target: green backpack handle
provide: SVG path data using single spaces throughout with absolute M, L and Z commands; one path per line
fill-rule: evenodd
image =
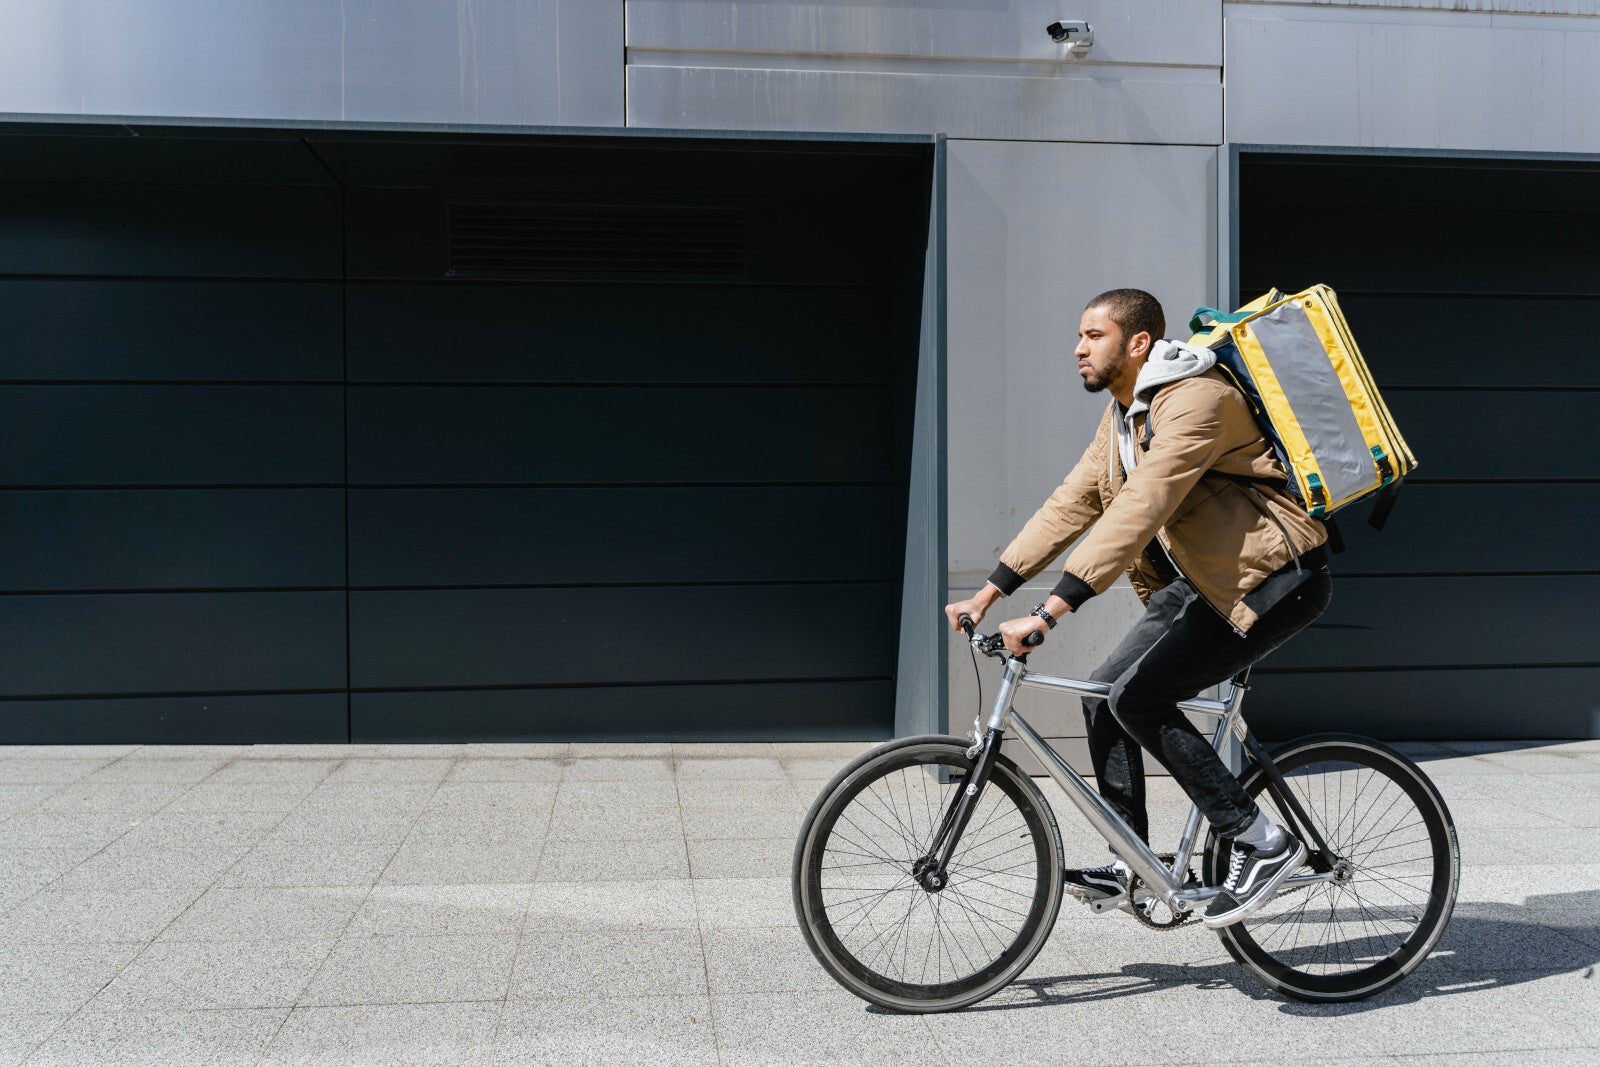
M 1250 317 L 1250 313 L 1238 312 L 1225 312 L 1211 307 L 1199 307 L 1189 322 L 1190 331 L 1197 334 L 1209 329 L 1216 324 L 1236 323 Z

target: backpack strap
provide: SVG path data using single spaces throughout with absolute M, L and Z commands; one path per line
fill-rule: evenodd
M 1404 478 L 1389 482 L 1376 494 L 1374 505 L 1368 519 L 1368 523 L 1374 530 L 1381 531 L 1386 523 L 1396 501 Z

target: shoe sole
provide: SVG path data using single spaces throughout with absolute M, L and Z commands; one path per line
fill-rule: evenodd
M 1304 864 L 1309 854 L 1305 844 L 1300 841 L 1296 857 L 1281 867 L 1248 902 L 1220 916 L 1201 915 L 1201 921 L 1207 929 L 1221 929 L 1239 923 L 1266 905 L 1277 893 L 1284 881 Z

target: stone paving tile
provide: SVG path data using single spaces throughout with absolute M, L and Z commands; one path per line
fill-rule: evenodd
M 64 785 L 88 779 L 96 771 L 112 762 L 106 759 L 61 758 L 51 759 L 23 757 L 0 759 L 0 780 L 12 785 L 35 784 Z
M 690 875 L 688 854 L 682 837 L 665 837 L 656 839 L 607 841 L 603 848 L 597 848 L 593 842 L 561 839 L 546 843 L 540 856 L 536 877 L 540 882 L 633 881 L 663 879 L 687 879 Z
M 0 847 L 0 886 L 28 885 L 35 889 L 42 888 L 81 865 L 93 853 L 81 847 L 54 848 L 44 847 L 22 847 L 5 845 Z
M 342 934 L 366 899 L 370 888 L 366 886 L 315 887 L 212 888 L 159 934 L 159 942 L 180 941 L 233 941 L 289 939 L 331 941 Z
M 304 798 L 299 808 L 308 811 L 330 811 L 345 815 L 388 815 L 405 812 L 419 812 L 431 806 L 438 787 L 437 783 L 405 783 L 341 782 L 331 775 Z
M 159 942 L 151 945 L 95 997 L 92 1007 L 144 1011 L 292 1007 L 333 947 L 333 940 L 280 940 Z
M 1517 985 L 1511 999 L 1496 985 L 1477 985 L 1451 992 L 1420 995 L 1418 990 L 1399 987 L 1388 998 L 1348 1006 L 1346 1020 L 1357 1037 L 1391 1055 L 1457 1054 L 1528 1047 L 1571 1048 L 1594 1044 L 1593 1032 L 1582 1033 L 1579 1017 L 1573 1013 L 1572 989 L 1562 989 L 1555 1001 L 1535 981 Z M 1504 1010 L 1508 1004 L 1515 1004 L 1514 1010 Z
M 64 890 L 101 891 L 113 892 L 123 888 L 150 889 L 191 889 L 198 892 L 214 883 L 222 873 L 251 849 L 247 843 L 186 848 L 144 848 L 137 845 L 124 846 L 120 840 L 62 875 L 58 884 Z
M 97 1067 L 104 1064 L 119 1067 L 247 1067 L 255 1062 L 287 1016 L 288 1009 L 260 1009 L 252 1010 L 148 1012 L 111 1010 L 83 1012 L 58 1029 L 27 1061 L 29 1067 Z
M 795 921 L 790 879 L 786 874 L 781 877 L 748 879 L 701 880 L 693 883 L 699 924 L 706 930 L 729 927 L 792 927 Z
M 541 882 L 533 886 L 525 927 L 525 933 L 548 930 L 615 931 L 692 928 L 697 924 L 693 885 L 686 880 L 596 882 L 590 883 Z
M 413 824 L 406 839 L 407 844 L 430 842 L 450 843 L 468 841 L 503 844 L 522 844 L 535 850 L 544 839 L 551 822 L 550 813 L 527 810 L 482 809 L 475 811 L 458 809 L 442 813 L 424 812 Z
M 124 784 L 157 783 L 193 785 L 208 778 L 224 765 L 224 761 L 211 759 L 131 760 L 123 759 L 103 765 L 85 780 L 100 784 Z
M 736 928 L 709 929 L 703 932 L 702 939 L 710 991 L 714 994 L 815 992 L 836 990 L 839 986 L 818 963 L 804 942 L 798 930 L 792 924 L 786 927 Z
M 559 783 L 565 775 L 566 765 L 561 759 L 500 757 L 488 758 L 461 759 L 454 764 L 446 778 L 450 781 L 490 781 Z
M 340 759 L 286 759 L 240 758 L 227 764 L 213 776 L 212 781 L 220 785 L 231 785 L 246 782 L 306 786 L 307 791 L 325 779 L 340 763 Z
M 298 806 L 316 785 L 312 780 L 231 782 L 224 778 L 227 768 L 173 800 L 167 813 L 196 812 L 248 813 L 286 813 Z
M 20 1062 L 72 1016 L 69 1012 L 20 1012 L 16 1013 L 0 1013 L 0 1064 L 12 1065 Z
M 40 812 L 30 812 L 12 816 L 0 823 L 0 847 L 79 849 L 85 858 L 122 836 L 140 823 L 138 818 L 125 815 L 80 815 Z
M 86 759 L 111 760 L 126 757 L 152 747 L 133 744 L 113 745 L 89 745 L 57 745 L 7 746 L 0 750 L 0 754 L 7 757 L 18 756 L 42 759 Z
M 591 758 L 572 761 L 565 769 L 565 780 L 570 781 L 624 781 L 647 780 L 661 781 L 673 779 L 674 774 L 673 761 L 663 757 L 634 757 L 630 758 Z
M 1559 928 L 1541 921 L 1551 914 L 1509 903 L 1459 902 L 1430 963 L 1436 962 L 1455 971 L 1484 972 L 1522 968 L 1581 968 L 1600 963 L 1595 947 Z M 1580 909 L 1571 914 L 1578 922 L 1583 921 Z
M 704 759 L 683 757 L 677 760 L 677 773 L 680 780 L 689 781 L 712 779 L 722 780 L 737 779 L 770 780 L 787 780 L 788 776 L 782 766 L 775 758 Z
M 427 811 L 436 814 L 474 814 L 491 811 L 537 814 L 548 813 L 556 801 L 558 787 L 555 783 L 514 781 L 447 781 L 440 785 L 425 805 Z
M 561 760 L 570 756 L 571 743 L 555 742 L 480 742 L 464 744 L 460 755 L 472 757 L 474 761 L 485 758 Z
M 199 890 L 164 890 L 71 891 L 50 886 L 23 901 L 0 918 L 0 941 L 42 944 L 85 941 L 147 941 L 153 939 L 199 895 Z
M 253 846 L 267 836 L 284 818 L 280 814 L 253 812 L 168 812 L 159 813 L 141 820 L 129 820 L 128 831 L 113 843 L 117 849 L 148 849 L 226 847 L 236 845 Z
M 324 752 L 333 751 L 343 758 L 418 759 L 452 759 L 462 756 L 470 746 L 464 743 L 407 744 L 356 743 L 347 745 L 330 745 L 314 746 L 316 750 Z M 269 749 L 273 746 L 259 746 Z
M 569 745 L 567 756 L 575 761 L 599 758 L 669 758 L 674 755 L 675 744 L 662 742 L 574 742 Z
M 539 865 L 540 851 L 539 841 L 488 842 L 468 840 L 436 841 L 418 839 L 408 841 L 399 848 L 379 880 L 384 884 L 453 885 L 531 882 Z
M 719 1063 L 709 999 L 703 996 L 676 995 L 656 997 L 588 997 L 560 1000 L 511 1000 L 505 1005 L 490 1061 L 497 1067 L 592 1065 L 647 1064 L 657 1067 L 708 1067 Z
M 728 780 L 713 780 L 679 781 L 678 786 L 679 802 L 684 810 L 709 813 L 738 811 L 742 809 L 759 808 L 804 814 L 812 797 L 799 793 L 788 779 L 739 781 L 737 786 L 731 787 Z
M 0 1015 L 23 1012 L 76 1012 L 118 974 L 143 947 L 143 942 L 53 942 L 46 948 L 36 944 L 19 943 L 7 938 L 0 941 Z
M 855 756 L 840 758 L 825 756 L 806 758 L 791 757 L 779 759 L 786 774 L 792 779 L 801 780 L 830 780 L 853 761 Z
M 519 949 L 509 995 L 518 998 L 554 996 L 584 997 L 599 994 L 609 996 L 650 996 L 706 992 L 706 971 L 698 932 L 692 928 L 664 930 L 637 930 L 628 932 L 554 929 L 526 931 Z
M 295 1009 L 270 1044 L 257 1067 L 442 1067 L 483 1063 L 487 1060 L 502 1007 L 501 1001 L 442 1004 L 365 1005 L 354 1007 L 303 1007 Z
M 797 837 L 805 814 L 800 808 L 756 806 L 745 810 L 711 811 L 685 809 L 682 816 L 684 833 L 690 840 L 704 840 Z
M 763 878 L 785 873 L 791 869 L 795 840 L 791 837 L 743 839 L 695 839 L 687 842 L 691 875 L 696 879 Z
M 376 784 L 437 784 L 445 779 L 456 761 L 451 759 L 366 758 L 345 760 L 330 773 L 325 782 L 330 785 L 361 783 Z
M 866 1012 L 863 1003 L 841 989 L 830 993 L 713 995 L 712 1004 L 722 1063 L 734 1067 L 746 1064 L 842 1064 L 939 1063 L 944 1061 L 934 1032 L 922 1016 Z M 993 1046 L 984 1046 L 980 1052 L 966 1057 L 966 1062 L 997 1062 Z
M 13 815 L 35 810 L 48 798 L 65 786 L 54 784 L 2 784 L 0 788 L 0 819 Z
M 398 844 L 405 840 L 422 816 L 417 812 L 346 812 L 326 809 L 302 807 L 281 816 L 274 816 L 271 832 L 263 839 L 269 843 L 309 845 L 318 844 Z
M 187 785 L 157 783 L 99 784 L 89 781 L 79 781 L 58 790 L 39 804 L 38 811 L 71 814 L 126 814 L 139 816 L 151 814 L 182 798 L 190 790 Z
M 489 885 L 381 885 L 374 887 L 361 903 L 348 927 L 347 936 L 464 936 L 485 935 L 513 937 L 521 931 L 532 891 L 532 885 L 495 884 Z
M 769 742 L 674 742 L 670 747 L 672 756 L 686 758 L 722 759 L 737 758 L 770 758 L 775 756 L 777 743 Z
M 229 887 L 258 886 L 343 886 L 375 883 L 398 850 L 398 845 L 387 844 L 298 845 L 264 842 L 253 849 L 220 877 L 218 884 Z
M 426 937 L 348 937 L 340 941 L 303 996 L 302 1006 L 401 1003 L 437 1003 L 502 999 L 507 992 L 517 945 L 516 937 L 474 936 Z

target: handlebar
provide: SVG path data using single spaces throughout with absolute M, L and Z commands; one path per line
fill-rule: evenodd
M 962 628 L 973 647 L 987 656 L 1003 658 L 1008 654 L 1004 647 L 1002 638 L 998 634 L 987 636 L 976 633 L 972 618 L 969 614 L 963 613 L 957 618 L 958 625 Z M 1028 647 L 1038 647 L 1044 642 L 1044 633 L 1036 630 L 1025 637 L 1022 643 Z

